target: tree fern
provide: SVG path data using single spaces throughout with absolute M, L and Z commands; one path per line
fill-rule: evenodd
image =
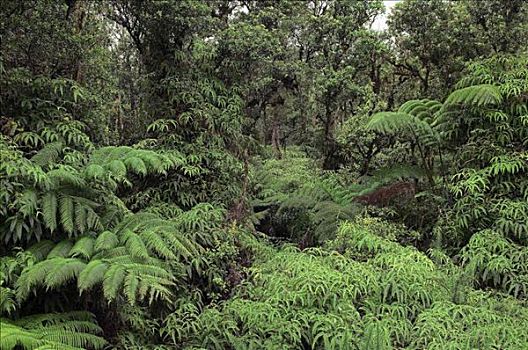
M 422 144 L 428 147 L 437 145 L 439 141 L 439 136 L 431 126 L 435 119 L 435 112 L 437 109 L 437 105 L 430 106 L 420 101 L 410 101 L 401 106 L 399 112 L 380 112 L 372 116 L 371 120 L 367 124 L 368 129 L 382 133 L 391 133 L 402 132 L 409 137 Z M 431 102 L 436 103 L 436 101 Z
M 45 225 L 53 232 L 57 227 L 57 198 L 56 194 L 52 192 L 48 192 L 43 196 L 42 201 L 42 211 Z
M 445 105 L 460 104 L 479 107 L 487 105 L 499 105 L 502 101 L 502 95 L 498 87 L 490 84 L 482 84 L 480 85 L 476 85 L 470 86 L 456 90 L 450 94 L 444 103 Z
M 94 252 L 94 247 L 95 243 L 93 237 L 80 237 L 75 243 L 71 249 L 70 248 L 69 255 L 72 257 L 81 257 L 89 260 L 92 256 Z
M 174 284 L 174 274 L 180 275 L 178 271 L 169 271 L 169 267 L 183 269 L 182 261 L 198 255 L 200 248 L 181 233 L 177 225 L 172 221 L 160 219 L 157 215 L 144 213 L 126 217 L 116 228 L 116 232 L 105 231 L 96 237 L 82 236 L 72 241 L 68 240 L 62 241 L 51 248 L 49 243 L 38 243 L 31 251 L 43 251 L 42 257 L 36 264 L 28 266 L 22 271 L 17 283 L 17 297 L 22 301 L 39 286 L 57 289 L 76 279 L 80 293 L 101 284 L 107 301 L 114 301 L 121 292 L 126 296 L 134 296 L 141 299 L 146 298 L 151 302 L 158 298 L 170 299 L 172 295 L 169 287 Z M 173 262 L 168 265 L 160 258 Z M 127 299 L 131 303 L 135 303 L 137 299 Z M 46 250 L 36 247 L 44 245 Z M 130 290 L 135 285 L 136 291 Z
M 73 200 L 71 196 L 64 195 L 60 197 L 60 220 L 61 224 L 65 231 L 69 234 L 73 234 L 74 228 L 74 204 Z
M 115 233 L 110 231 L 105 231 L 103 232 L 97 236 L 95 243 L 95 249 L 98 251 L 102 251 L 114 248 L 119 244 L 119 239 Z
M 52 314 L 34 315 L 13 321 L 5 319 L 1 319 L 0 346 L 4 349 L 12 349 L 18 346 L 27 349 L 83 349 L 87 348 L 100 349 L 104 348 L 107 343 L 102 337 L 98 336 L 103 331 L 95 322 L 93 315 L 83 312 L 74 312 L 62 314 Z
M 64 286 L 68 282 L 77 278 L 82 270 L 86 267 L 86 263 L 78 259 L 72 258 L 53 258 L 45 261 L 52 266 L 48 271 L 48 273 L 43 283 L 47 289 L 55 289 Z
M 73 242 L 69 240 L 63 240 L 56 244 L 53 248 L 48 254 L 46 258 L 48 259 L 56 257 L 65 257 L 69 256 L 70 251 L 73 246 Z
M 77 285 L 78 288 L 81 293 L 103 282 L 105 274 L 108 269 L 108 263 L 102 260 L 94 260 L 89 262 L 83 270 L 79 274 Z M 116 295 L 115 294 L 110 295 Z

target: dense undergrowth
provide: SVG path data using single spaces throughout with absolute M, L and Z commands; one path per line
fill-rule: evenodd
M 0 349 L 90 349 L 305 349 L 458 349 L 528 349 L 528 58 L 526 50 L 528 7 L 524 0 L 444 1 L 401 0 L 389 18 L 387 32 L 370 29 L 383 7 L 382 1 L 129 1 L 38 1 L 30 2 L 6 1 L 0 12 Z
M 257 246 L 257 262 L 250 268 L 247 283 L 238 289 L 237 295 L 218 307 L 207 309 L 196 320 L 200 346 L 210 349 L 300 349 L 390 349 L 395 348 L 424 349 L 501 348 L 522 349 L 528 345 L 528 338 L 525 331 L 528 320 L 528 311 L 518 299 L 499 293 L 476 290 L 469 286 L 465 272 L 440 253 L 431 250 L 429 256 L 411 247 L 404 247 L 395 241 L 397 235 L 407 234 L 378 220 L 363 218 L 341 224 L 334 240 L 330 240 L 321 248 L 310 248 L 303 251 L 291 246 L 274 249 Z

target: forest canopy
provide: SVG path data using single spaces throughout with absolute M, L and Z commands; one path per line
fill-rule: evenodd
M 399 0 L 387 10 L 382 0 L 104 0 L 5 0 L 0 8 L 0 349 L 359 349 L 528 349 L 528 2 L 524 0 Z M 386 29 L 373 26 L 385 17 Z

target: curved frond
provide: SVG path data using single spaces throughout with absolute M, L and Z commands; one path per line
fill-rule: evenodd
M 444 103 L 445 105 L 460 104 L 476 106 L 497 105 L 502 102 L 502 96 L 498 87 L 490 84 L 482 84 L 480 85 L 475 85 L 456 90 L 450 94 Z
M 88 260 L 90 259 L 94 252 L 94 239 L 91 237 L 80 237 L 75 243 L 69 253 L 70 258 L 71 257 L 80 257 L 84 258 Z

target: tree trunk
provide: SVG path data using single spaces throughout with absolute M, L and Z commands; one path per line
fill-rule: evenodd
M 337 169 L 338 163 L 337 148 L 337 144 L 334 137 L 335 129 L 335 122 L 336 122 L 328 105 L 327 105 L 325 109 L 325 123 L 323 151 L 324 160 L 323 161 L 323 170 L 333 170 Z
M 276 115 L 274 115 L 272 125 L 272 130 L 271 139 L 272 147 L 276 156 L 277 159 L 281 159 L 282 155 L 280 147 L 280 139 L 279 124 Z

